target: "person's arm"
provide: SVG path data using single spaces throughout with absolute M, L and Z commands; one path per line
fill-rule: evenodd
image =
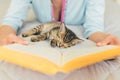
M 30 6 L 30 0 L 11 0 L 11 3 L 7 13 L 3 19 L 2 23 L 0 27 L 0 45 L 2 45 L 16 43 L 26 44 L 26 42 L 19 37 L 16 36 L 16 33 L 19 28 L 21 28 L 22 25 L 24 20 L 25 20 L 25 19 L 27 15 L 28 10 Z
M 30 0 L 11 0 L 11 2 L 6 15 L 4 17 L 2 21 L 2 25 L 9 25 L 10 26 L 14 29 L 15 29 L 16 32 L 22 25 L 27 15 L 30 5 Z
M 84 36 L 86 37 L 84 38 L 87 38 L 92 34 L 96 32 L 103 32 L 104 30 L 104 16 L 105 2 L 104 0 L 87 0 L 87 3 L 85 15 L 85 22 L 83 26 L 85 30 Z
M 112 36 L 114 35 L 104 33 L 104 16 L 105 2 L 104 0 L 88 0 L 87 6 L 86 9 L 85 18 L 85 22 L 83 26 L 85 29 L 85 34 L 84 34 L 87 39 L 88 37 L 88 39 L 93 41 L 97 43 L 97 46 L 110 45 L 108 44 L 116 45 L 120 45 L 120 43 L 118 39 L 116 38 L 118 37 Z
M 102 32 L 97 32 L 93 33 L 92 35 L 90 35 L 88 39 L 89 39 L 97 43 L 96 45 L 98 46 L 111 45 L 119 45 L 120 47 L 120 42 L 118 38 L 115 36 L 111 34 L 106 34 Z

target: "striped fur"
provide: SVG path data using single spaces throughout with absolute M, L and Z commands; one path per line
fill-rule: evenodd
M 52 41 L 50 43 L 52 47 L 56 47 L 56 46 L 65 48 L 70 47 L 74 45 L 83 41 L 83 40 L 78 38 L 71 30 L 66 27 L 64 23 L 58 22 L 48 22 L 50 23 L 45 23 L 35 27 L 35 28 L 32 29 L 22 34 L 23 37 L 27 37 L 33 35 L 37 35 L 31 38 L 32 43 L 33 42 L 40 41 L 40 40 L 44 40 L 48 39 Z

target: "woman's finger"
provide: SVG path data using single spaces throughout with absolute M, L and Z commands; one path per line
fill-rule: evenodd
M 19 44 L 28 45 L 28 42 L 19 37 L 15 35 L 11 35 L 8 41 L 8 44 L 18 43 Z
M 120 42 L 119 41 L 116 37 L 111 35 L 112 34 L 108 34 L 105 39 L 97 43 L 97 47 L 98 46 L 111 45 L 116 45 Z

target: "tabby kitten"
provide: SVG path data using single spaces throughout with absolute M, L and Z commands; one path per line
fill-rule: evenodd
M 70 47 L 74 45 L 83 41 L 83 40 L 78 38 L 75 34 L 76 33 L 74 33 L 69 29 L 66 27 L 64 23 L 58 22 L 50 22 L 42 24 L 38 26 L 37 26 L 34 28 L 22 34 L 23 37 L 27 37 L 33 35 L 38 35 L 31 38 L 32 43 L 33 42 L 40 41 L 40 40 L 44 40 L 48 39 L 52 41 L 50 43 L 52 47 L 56 47 L 56 46 L 65 48 Z

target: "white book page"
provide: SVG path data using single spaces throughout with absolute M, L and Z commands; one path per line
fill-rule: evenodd
M 95 46 L 87 47 L 82 48 L 84 47 L 80 48 L 82 47 L 78 47 L 74 49 L 72 49 L 68 51 L 64 52 L 63 57 L 62 65 L 63 65 L 72 60 L 73 59 L 78 58 L 76 57 L 81 57 L 87 55 L 91 55 L 89 54 L 94 53 L 102 51 L 109 49 L 115 48 L 115 46 L 108 45 L 106 46 L 99 47 Z
M 19 44 L 13 44 L 5 46 L 4 47 L 14 50 L 27 53 L 30 54 L 31 54 L 45 58 L 54 63 L 58 65 L 60 64 L 61 56 L 60 52 L 57 50 L 51 47 L 45 47 L 46 43 L 47 42 L 42 41 L 44 42 L 41 42 L 41 45 L 37 46 L 39 45 L 33 45 L 31 44 L 27 46 Z

